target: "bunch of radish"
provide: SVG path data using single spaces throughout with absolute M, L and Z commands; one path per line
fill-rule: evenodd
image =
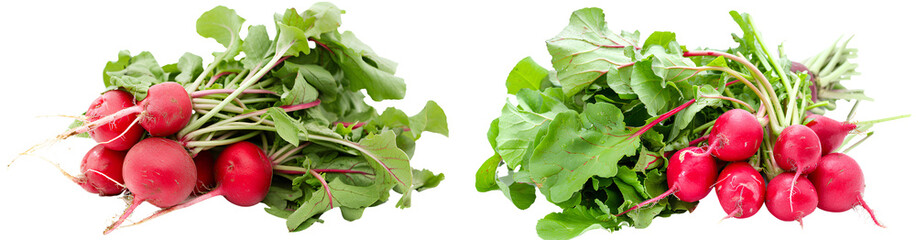
M 683 53 L 685 57 L 712 56 L 731 60 L 745 68 L 753 78 L 749 80 L 739 75 L 732 74 L 737 80 L 725 86 L 741 82 L 759 98 L 759 108 L 755 114 L 749 104 L 733 98 L 720 98 L 744 107 L 727 110 L 718 117 L 705 136 L 693 141 L 689 145 L 701 145 L 687 147 L 670 154 L 667 170 L 668 191 L 617 214 L 619 216 L 673 195 L 681 201 L 694 202 L 704 199 L 713 188 L 727 218 L 747 218 L 756 214 L 763 206 L 776 218 L 783 221 L 798 221 L 800 225 L 804 217 L 819 209 L 830 212 L 844 212 L 860 205 L 868 212 L 876 225 L 883 227 L 863 198 L 864 188 L 864 174 L 855 160 L 846 154 L 854 145 L 839 153 L 840 147 L 875 123 L 909 117 L 905 115 L 876 120 L 858 122 L 862 127 L 851 121 L 840 122 L 818 114 L 835 108 L 835 100 L 865 98 L 860 90 L 855 90 L 850 98 L 829 98 L 825 101 L 816 102 L 818 90 L 828 92 L 833 90 L 836 81 L 848 78 L 848 72 L 828 74 L 833 79 L 825 81 L 817 79 L 815 70 L 843 65 L 842 71 L 854 72 L 854 65 L 850 70 L 845 42 L 840 48 L 833 46 L 814 58 L 822 58 L 814 63 L 837 58 L 831 64 L 819 63 L 818 67 L 810 69 L 799 63 L 793 63 L 788 73 L 778 67 L 774 68 L 782 83 L 789 99 L 780 99 L 766 76 L 746 58 L 726 52 L 710 51 L 692 51 Z M 681 110 L 683 106 L 662 115 L 650 125 L 660 122 Z M 831 84 L 827 87 L 817 88 L 821 83 Z M 705 69 L 695 68 L 695 70 L 722 70 L 713 68 Z M 684 105 L 691 105 L 696 101 L 692 99 Z
M 340 205 L 352 208 L 366 208 L 386 202 L 390 190 L 404 194 L 397 207 L 409 207 L 411 192 L 435 187 L 444 176 L 411 168 L 409 160 L 421 132 L 434 132 L 447 135 L 447 125 L 443 110 L 431 100 L 418 115 L 409 117 L 398 109 L 390 108 L 381 115 L 364 102 L 363 89 L 375 100 L 403 98 L 404 81 L 393 75 L 393 68 L 369 66 L 348 58 L 386 63 L 363 45 L 345 45 L 358 40 L 349 33 L 341 34 L 337 29 L 343 11 L 328 3 L 319 3 L 303 13 L 290 8 L 277 21 L 279 36 L 271 41 L 263 25 L 251 26 L 244 41 L 239 34 L 243 19 L 230 9 L 220 6 L 203 14 L 197 22 L 199 35 L 217 40 L 227 48 L 204 69 L 201 57 L 187 54 L 174 64 L 161 66 L 146 52 L 133 56 L 123 50 L 117 60 L 106 64 L 104 79 L 107 88 L 89 107 L 72 128 L 46 142 L 28 149 L 23 155 L 32 155 L 48 144 L 86 133 L 98 144 L 83 156 L 79 175 L 75 177 L 60 169 L 64 174 L 85 191 L 102 196 L 123 196 L 130 204 L 118 219 L 104 230 L 105 234 L 119 228 L 143 202 L 147 202 L 161 209 L 136 224 L 220 195 L 235 205 L 246 207 L 265 203 L 269 213 L 287 219 L 287 231 L 307 229 L 321 213 Z M 327 208 L 316 208 L 308 197 L 326 194 Z M 337 191 L 363 192 L 352 197 Z M 311 26 L 335 22 L 334 27 Z M 246 57 L 236 58 L 240 50 Z

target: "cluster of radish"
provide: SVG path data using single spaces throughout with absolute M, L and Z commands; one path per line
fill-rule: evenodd
M 758 118 L 743 109 L 732 109 L 718 117 L 710 132 L 707 145 L 703 147 L 688 147 L 675 152 L 669 162 L 667 173 L 668 192 L 639 204 L 621 214 L 655 202 L 672 194 L 682 201 L 695 202 L 705 198 L 713 187 L 727 218 L 746 218 L 755 215 L 765 203 L 768 211 L 779 220 L 802 222 L 802 218 L 810 214 L 817 208 L 831 212 L 843 212 L 860 205 L 868 211 L 875 223 L 882 227 L 862 197 L 864 190 L 864 176 L 862 170 L 852 158 L 842 153 L 834 152 L 840 145 L 845 137 L 855 128 L 854 124 L 839 122 L 820 115 L 811 115 L 808 123 L 804 125 L 792 125 L 784 129 L 775 142 L 772 153 L 778 165 L 784 172 L 767 181 L 747 160 L 759 152 L 764 139 L 763 129 Z M 717 159 L 727 165 L 720 170 Z
M 80 168 L 82 175 L 70 178 L 88 192 L 104 196 L 116 196 L 128 190 L 132 199 L 130 205 L 118 220 L 106 229 L 106 234 L 122 224 L 141 203 L 146 202 L 163 209 L 149 218 L 154 217 L 166 212 L 185 207 L 214 196 L 223 196 L 229 201 L 240 206 L 252 206 L 264 199 L 270 186 L 272 175 L 272 162 L 261 148 L 250 142 L 241 141 L 228 145 L 215 160 L 210 151 L 203 151 L 193 157 L 185 145 L 169 138 L 187 125 L 192 115 L 192 101 L 185 88 L 172 81 L 151 86 L 147 97 L 136 104 L 132 95 L 122 90 L 114 90 L 106 92 L 92 102 L 86 114 L 87 124 L 62 135 L 69 136 L 86 131 L 98 144 L 83 157 Z

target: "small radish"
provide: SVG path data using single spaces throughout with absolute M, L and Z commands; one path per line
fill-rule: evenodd
M 116 229 L 142 202 L 148 202 L 160 208 L 170 207 L 185 201 L 193 190 L 197 179 L 195 165 L 188 152 L 177 142 L 162 138 L 147 138 L 134 145 L 126 154 L 123 169 L 124 182 L 133 197 L 130 205 L 116 222 L 107 228 L 104 233 L 106 234 Z
M 122 173 L 122 166 L 125 158 L 126 152 L 111 150 L 100 144 L 89 150 L 82 160 L 80 170 L 82 174 L 73 180 L 87 191 L 102 196 L 112 196 L 120 194 L 124 191 L 124 181 Z
M 203 151 L 193 158 L 196 167 L 197 173 L 198 178 L 195 186 L 193 194 L 196 195 L 200 195 L 205 193 L 209 191 L 215 187 L 216 183 L 213 170 L 214 168 L 214 159 L 210 151 Z
M 766 190 L 764 179 L 759 172 L 746 162 L 733 162 L 726 166 L 720 173 L 715 187 L 717 196 L 724 211 L 728 214 L 725 218 L 736 218 L 740 219 L 750 217 L 756 214 L 763 204 Z
M 837 121 L 821 115 L 812 114 L 807 117 L 811 120 L 805 125 L 815 132 L 819 139 L 821 144 L 821 155 L 826 155 L 837 149 L 843 142 L 845 138 L 852 130 L 856 129 L 856 124 Z
M 876 218 L 871 208 L 867 205 L 863 199 L 863 194 L 865 185 L 863 172 L 854 159 L 842 153 L 832 153 L 822 157 L 816 169 L 808 176 L 816 189 L 819 201 L 817 207 L 823 210 L 831 212 L 844 212 L 860 204 L 870 215 L 875 224 L 879 226 L 884 227 Z
M 173 82 L 166 82 L 154 85 L 149 88 L 147 97 L 141 101 L 136 105 L 119 110 L 115 112 L 98 118 L 84 125 L 68 131 L 56 137 L 61 139 L 94 129 L 129 116 L 137 116 L 140 125 L 151 135 L 155 137 L 167 136 L 176 133 L 189 123 L 192 112 L 192 105 L 190 97 L 180 84 Z
M 784 170 L 796 173 L 791 183 L 791 189 L 794 189 L 794 185 L 801 174 L 807 174 L 814 171 L 820 158 L 822 152 L 819 138 L 815 132 L 806 126 L 802 125 L 791 125 L 784 129 L 778 137 L 773 150 L 775 160 L 778 166 Z
M 755 116 L 746 110 L 740 109 L 733 109 L 724 113 L 717 118 L 710 132 L 708 139 L 711 152 L 717 159 L 725 161 L 742 161 L 747 159 L 757 153 L 763 140 L 763 130 Z
M 139 126 L 135 126 L 134 122 L 137 118 L 137 114 L 132 114 L 99 126 L 88 131 L 88 134 L 97 142 L 109 149 L 117 151 L 125 151 L 139 141 L 144 129 Z M 130 94 L 121 90 L 113 90 L 104 93 L 93 101 L 86 113 L 87 121 L 95 121 L 103 117 L 114 113 L 123 109 L 135 106 L 134 97 Z
M 640 203 L 633 207 L 616 215 L 619 216 L 648 204 L 656 202 L 672 194 L 673 194 L 679 199 L 686 202 L 695 202 L 700 200 L 708 194 L 715 183 L 717 176 L 717 167 L 715 159 L 700 148 L 696 147 L 688 147 L 678 151 L 674 154 L 674 158 L 670 160 L 667 170 L 667 181 L 669 189 L 665 192 L 658 196 Z
M 137 105 L 142 108 L 140 124 L 153 136 L 166 136 L 176 133 L 189 123 L 192 112 L 192 105 L 190 97 L 186 91 L 180 84 L 173 82 L 166 82 L 151 86 L 148 91 L 148 96 Z
M 236 205 L 245 207 L 255 205 L 266 197 L 271 183 L 273 172 L 272 162 L 265 152 L 253 143 L 243 141 L 231 145 L 224 150 L 217 159 L 213 170 L 216 176 L 217 186 L 207 193 L 185 202 L 168 208 L 162 209 L 135 224 L 139 224 L 172 211 L 184 208 L 193 205 L 209 198 L 221 195 L 230 202 Z
M 767 186 L 765 203 L 769 212 L 775 217 L 783 221 L 797 221 L 802 224 L 802 219 L 814 211 L 818 204 L 818 196 L 812 183 L 806 178 L 798 178 L 797 183 L 793 183 L 793 173 L 786 172 L 778 175 L 769 182 Z

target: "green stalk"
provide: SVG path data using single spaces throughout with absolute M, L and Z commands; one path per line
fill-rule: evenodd
M 890 121 L 909 117 L 912 115 L 910 114 L 904 114 L 906 115 L 901 115 L 885 118 L 872 120 L 864 121 L 859 121 L 855 123 L 858 125 L 862 125 L 873 124 Z
M 179 138 L 184 138 L 184 136 L 190 132 L 199 128 L 204 124 L 218 112 L 240 95 L 243 91 L 252 85 L 269 72 L 279 62 L 282 57 L 282 54 L 275 54 L 273 58 L 269 61 L 271 64 L 264 66 L 255 74 L 244 80 L 240 86 L 225 99 L 216 106 L 208 113 L 196 120 L 190 123 L 178 133 Z M 284 53 L 295 43 L 294 41 L 276 53 Z
M 212 147 L 223 146 L 243 141 L 248 139 L 254 137 L 261 132 L 254 131 L 247 134 L 237 137 L 220 140 L 195 141 L 189 141 L 185 143 L 185 147 L 191 148 L 204 147 Z

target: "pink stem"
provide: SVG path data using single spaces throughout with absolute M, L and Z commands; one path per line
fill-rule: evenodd
M 319 173 L 314 170 L 309 170 L 310 173 L 319 180 L 319 181 L 325 189 L 329 199 L 329 208 L 333 208 L 333 196 L 330 191 L 330 187 L 328 185 L 326 181 Z
M 688 146 L 693 146 L 698 144 L 702 142 L 707 140 L 709 137 L 708 133 L 707 135 L 702 136 L 697 139 L 693 140 L 688 143 Z
M 647 131 L 652 127 L 669 118 L 680 111 L 689 106 L 693 104 L 697 99 L 691 99 L 677 108 L 673 109 L 666 113 L 661 115 L 655 120 L 644 126 L 635 133 L 627 138 L 628 141 L 634 137 L 639 136 Z
M 736 83 L 738 83 L 741 81 L 739 80 L 734 80 L 725 84 L 726 87 L 732 85 Z
M 327 50 L 333 54 L 334 52 L 334 51 L 330 49 L 327 45 L 320 42 L 312 38 L 309 38 L 309 41 L 311 41 L 322 47 Z
M 219 94 L 229 94 L 236 90 L 234 89 L 214 89 L 210 90 L 203 90 L 194 92 L 189 95 L 193 98 L 198 98 L 203 97 L 208 95 Z M 247 89 L 242 91 L 242 94 L 265 94 L 280 95 L 277 93 L 272 91 L 260 89 Z
M 205 194 L 196 197 L 190 200 L 177 205 L 162 209 L 158 210 L 153 214 L 135 223 L 128 225 L 129 226 L 137 225 L 155 218 L 173 211 L 188 207 L 195 204 L 215 196 L 222 196 L 222 188 L 218 187 Z
M 668 196 L 672 194 L 677 190 L 678 186 L 676 185 L 671 188 L 670 188 L 665 192 L 660 195 L 653 198 L 645 201 L 636 205 L 636 206 L 630 208 L 623 212 L 617 214 L 614 216 L 620 216 L 627 213 L 631 211 L 652 203 L 655 203 Z
M 858 197 L 857 195 L 857 199 L 859 203 L 869 214 L 876 225 L 883 228 L 887 228 L 877 220 L 873 211 L 866 203 L 863 199 L 861 194 L 860 193 Z
M 355 173 L 365 175 L 369 175 L 369 173 L 361 171 L 356 170 L 338 169 L 313 169 L 311 170 L 320 173 Z
M 350 128 L 352 125 L 353 127 L 354 128 L 359 128 L 365 125 L 367 123 L 365 122 L 355 122 L 357 123 L 349 122 L 335 122 L 331 125 L 335 125 L 340 124 L 344 126 L 345 127 Z
M 119 218 L 118 220 L 111 225 L 107 227 L 103 234 L 107 234 L 118 228 L 132 213 L 140 204 L 146 200 L 138 197 L 134 196 L 134 198 L 131 202 L 127 209 L 124 212 Z
M 629 63 L 620 65 L 615 68 L 617 69 L 621 69 L 625 67 L 633 66 L 635 63 L 636 62 L 631 62 Z
M 205 85 L 205 88 L 208 87 L 212 86 L 215 82 L 218 79 L 223 76 L 225 76 L 231 74 L 236 74 L 239 72 L 229 71 L 223 71 L 225 72 L 221 72 L 211 77 L 210 81 Z

